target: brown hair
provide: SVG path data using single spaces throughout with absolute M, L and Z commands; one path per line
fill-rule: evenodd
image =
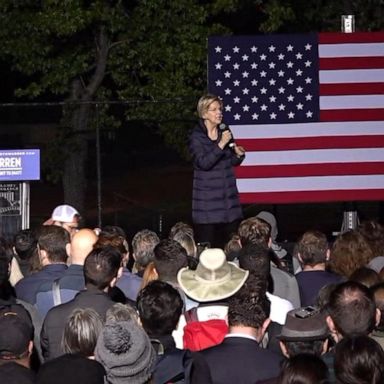
M 146 266 L 144 272 L 141 284 L 140 289 L 141 290 L 147 286 L 150 282 L 158 279 L 158 277 L 155 269 L 155 265 L 153 261 Z
M 361 283 L 362 284 L 369 288 L 381 282 L 380 277 L 378 273 L 374 270 L 370 268 L 366 267 L 360 267 L 352 273 L 349 279 L 349 280 Z
M 85 357 L 89 357 L 94 355 L 94 350 L 96 346 L 97 339 L 102 329 L 103 325 L 102 321 L 98 313 L 94 309 L 90 308 L 80 309 L 82 308 L 75 308 L 67 320 L 64 330 L 62 341 L 62 348 L 65 353 L 79 354 Z
M 366 265 L 373 257 L 373 253 L 369 245 L 363 236 L 357 231 L 352 230 L 338 236 L 331 249 L 331 255 L 330 266 L 333 271 L 345 277 L 349 278 L 352 273 L 357 269 Z
M 257 217 L 252 217 L 246 219 L 241 222 L 238 229 L 238 233 L 242 246 L 243 246 L 249 243 L 255 243 L 267 246 L 271 235 L 271 226 L 265 221 Z
M 373 255 L 375 257 L 384 255 L 384 228 L 379 222 L 372 220 L 368 220 L 370 221 L 365 221 L 361 223 L 361 224 L 358 228 L 358 232 L 362 234 L 372 249 Z
M 318 264 L 325 263 L 328 249 L 328 244 L 326 236 L 322 232 L 313 230 L 314 231 L 308 231 L 303 234 L 297 243 L 296 248 L 296 252 L 299 253 L 303 264 L 313 266 Z

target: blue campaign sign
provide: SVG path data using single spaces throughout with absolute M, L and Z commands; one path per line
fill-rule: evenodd
M 22 150 L 0 150 L 0 181 L 17 181 L 40 180 L 40 149 L 24 149 Z

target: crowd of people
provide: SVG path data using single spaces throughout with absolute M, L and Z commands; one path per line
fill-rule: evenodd
M 384 383 L 384 227 L 376 221 L 363 222 L 358 228 L 341 234 L 331 242 L 319 230 L 308 230 L 297 241 L 293 249 L 285 249 L 277 242 L 277 221 L 270 212 L 261 212 L 256 216 L 243 219 L 223 248 L 196 244 L 193 226 L 182 222 L 175 223 L 167 237 L 162 239 L 153 231 L 144 228 L 128 240 L 123 229 L 116 226 L 106 226 L 100 229 L 84 228 L 79 213 L 72 206 L 62 205 L 55 208 L 50 219 L 35 230 L 22 230 L 16 234 L 12 245 L 1 238 L 0 245 L 0 383 L 39 383 L 138 383 L 204 383 L 317 384 L 321 383 L 374 384 Z

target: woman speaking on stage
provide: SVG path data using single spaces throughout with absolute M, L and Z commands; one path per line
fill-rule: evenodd
M 191 132 L 189 138 L 189 149 L 192 157 L 194 169 L 192 201 L 192 218 L 194 225 L 196 242 L 201 243 L 208 242 L 210 247 L 223 247 L 232 233 L 237 231 L 237 227 L 242 217 L 242 211 L 239 199 L 233 167 L 241 164 L 245 156 L 245 151 L 243 147 L 236 145 L 230 129 L 222 121 L 223 103 L 218 96 L 208 94 L 201 97 L 196 108 L 199 116 L 198 123 Z

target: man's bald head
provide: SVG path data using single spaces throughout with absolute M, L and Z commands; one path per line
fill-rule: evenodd
M 85 259 L 92 250 L 94 245 L 97 241 L 98 237 L 94 231 L 90 229 L 85 228 L 80 230 L 72 237 L 71 244 L 71 264 L 76 264 L 83 265 L 85 260 Z

